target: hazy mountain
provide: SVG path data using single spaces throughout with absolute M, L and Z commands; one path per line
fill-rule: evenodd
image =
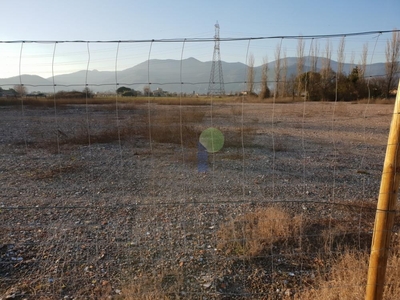
M 6 78 L 1 78 L 0 81 L 0 87 L 4 89 L 7 89 L 12 88 L 16 85 L 19 85 L 21 81 L 24 85 L 25 85 L 29 92 L 37 91 L 48 92 L 52 92 L 53 90 L 53 85 L 52 80 L 45 79 L 39 76 L 35 75 L 21 75 L 21 77 L 17 76 Z
M 111 71 L 104 71 L 92 70 L 87 72 L 86 70 L 82 70 L 73 73 L 60 75 L 56 75 L 54 78 L 56 84 L 63 85 L 75 85 L 80 86 L 85 85 L 87 79 L 88 84 L 92 83 L 94 84 L 98 83 L 103 82 L 105 78 L 111 77 L 115 78 L 115 72 Z M 51 76 L 48 80 L 51 81 L 53 80 Z M 110 81 L 115 83 L 115 79 L 112 81 Z
M 151 89 L 161 88 L 166 91 L 176 92 L 180 92 L 182 87 L 182 92 L 189 93 L 207 93 L 212 62 L 202 62 L 194 58 L 189 58 L 182 61 L 176 60 L 158 60 L 156 59 L 144 62 L 134 67 L 118 72 L 118 81 L 119 85 L 124 85 L 140 90 L 150 82 L 151 84 Z M 225 88 L 227 92 L 240 90 L 243 88 L 238 86 L 237 82 L 243 82 L 247 68 L 245 64 L 239 63 L 232 63 L 222 62 L 224 81 L 227 83 Z M 115 74 L 103 82 L 115 82 Z M 235 84 L 228 84 L 228 82 L 235 82 Z
M 56 91 L 63 90 L 82 90 L 87 82 L 90 89 L 96 92 L 115 91 L 116 86 L 126 86 L 138 90 L 142 90 L 144 86 L 150 84 L 152 90 L 160 88 L 166 91 L 191 93 L 193 92 L 201 94 L 207 92 L 212 62 L 202 62 L 194 58 L 189 58 L 181 61 L 169 59 L 164 60 L 154 59 L 139 64 L 133 67 L 119 71 L 115 74 L 113 71 L 83 70 L 69 74 L 57 75 L 54 78 L 55 86 Z M 246 80 L 247 66 L 241 62 L 234 63 L 222 62 L 223 75 L 226 93 L 241 91 L 246 88 Z M 46 79 L 36 75 L 22 75 L 21 78 L 19 76 L 0 79 L 0 86 L 4 89 L 11 88 L 15 85 L 21 82 L 27 87 L 29 92 L 39 91 L 44 92 L 53 92 L 53 78 L 51 77 Z M 381 75 L 385 73 L 384 63 L 377 63 L 367 66 L 366 75 Z M 287 75 L 296 74 L 297 70 L 297 57 L 287 57 Z M 274 72 L 275 60 L 268 63 L 269 68 L 268 77 L 271 82 L 274 78 Z M 262 66 L 254 67 L 255 73 L 255 82 L 260 81 Z M 305 57 L 305 64 L 304 71 L 311 70 L 311 57 Z M 343 71 L 348 74 L 354 66 L 347 63 L 343 65 Z M 322 66 L 322 63 L 325 58 L 318 57 L 317 64 L 318 71 Z M 331 60 L 331 68 L 336 72 L 338 62 Z M 283 60 L 280 65 L 283 66 Z

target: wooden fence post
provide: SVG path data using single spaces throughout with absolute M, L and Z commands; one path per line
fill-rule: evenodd
M 368 273 L 365 300 L 382 300 L 384 287 L 387 262 L 392 230 L 396 211 L 396 206 L 399 182 L 400 180 L 400 123 L 400 81 L 399 84 L 388 140 L 382 176 L 379 196 L 378 200 L 373 233 Z

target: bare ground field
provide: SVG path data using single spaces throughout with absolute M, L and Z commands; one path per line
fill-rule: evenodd
M 111 105 L 64 105 L 56 108 L 43 106 L 0 106 L 0 175 L 2 186 L 0 190 L 0 299 L 307 299 L 301 293 L 319 289 L 322 285 L 318 278 L 329 278 L 335 265 L 347 253 L 367 254 L 369 250 L 380 180 L 393 105 L 369 104 L 306 102 L 307 103 L 263 104 L 220 103 L 184 106 L 148 103 Z M 198 136 L 207 127 L 217 127 L 225 136 L 225 145 L 220 152 L 208 154 L 206 172 L 198 172 Z M 350 289 L 364 290 L 363 282 L 354 284 Z M 365 265 L 359 268 L 360 277 L 365 277 Z M 341 284 L 332 282 L 332 291 Z

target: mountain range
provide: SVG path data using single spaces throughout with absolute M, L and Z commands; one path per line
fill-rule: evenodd
M 29 93 L 36 92 L 50 93 L 63 90 L 83 90 L 87 79 L 88 87 L 95 92 L 114 92 L 119 86 L 126 86 L 140 91 L 145 86 L 150 84 L 152 90 L 159 88 L 165 91 L 203 94 L 207 93 L 212 65 L 212 61 L 202 62 L 194 58 L 188 58 L 181 61 L 169 59 L 164 60 L 154 59 L 146 61 L 127 69 L 116 72 L 112 71 L 83 70 L 68 74 L 58 75 L 46 79 L 36 75 L 24 75 L 7 78 L 0 78 L 0 87 L 4 89 L 11 88 L 21 82 L 27 87 Z M 234 63 L 221 61 L 226 93 L 241 91 L 245 89 L 248 65 L 238 62 Z M 385 63 L 376 63 L 367 65 L 365 76 L 385 75 Z M 297 57 L 287 57 L 287 76 L 297 73 Z M 275 60 L 268 63 L 268 78 L 271 82 L 274 78 Z M 262 66 L 254 67 L 255 75 L 255 82 L 260 82 Z M 343 66 L 343 72 L 348 74 L 355 65 L 346 62 Z M 305 57 L 305 65 L 304 70 L 310 70 L 311 57 Z M 321 68 L 324 58 L 319 57 L 317 61 L 317 71 Z M 332 69 L 336 72 L 338 63 L 332 59 L 330 63 Z

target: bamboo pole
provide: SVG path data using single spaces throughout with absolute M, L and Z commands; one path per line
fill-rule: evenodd
M 392 229 L 394 221 L 399 182 L 400 180 L 400 153 L 399 149 L 400 137 L 400 81 L 399 83 L 389 135 L 381 180 L 380 191 L 377 206 L 370 256 L 365 300 L 382 300 L 385 280 L 385 276 Z

